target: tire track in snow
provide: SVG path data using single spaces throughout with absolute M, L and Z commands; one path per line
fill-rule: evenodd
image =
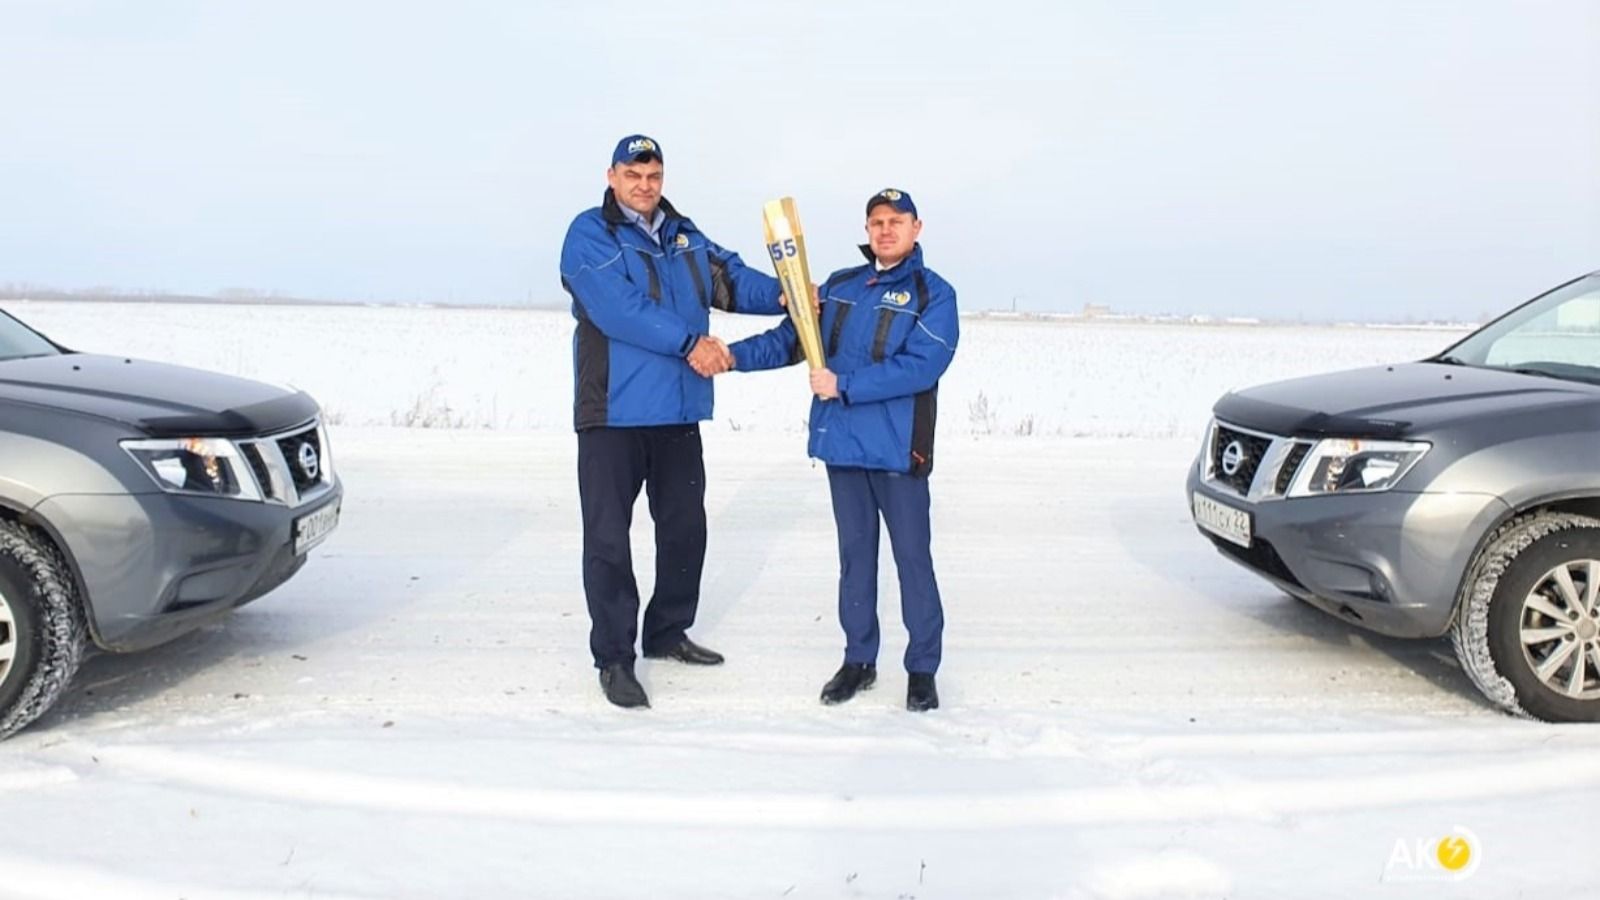
M 261 761 L 229 759 L 151 745 L 94 747 L 103 768 L 198 789 L 313 808 L 338 807 L 384 813 L 503 819 L 562 825 L 650 825 L 792 829 L 980 830 L 1078 825 L 1117 825 L 1218 819 L 1268 820 L 1295 814 L 1330 813 L 1600 788 L 1600 769 L 1592 766 L 1593 752 L 1548 753 L 1532 759 L 1448 767 L 1411 767 L 1380 775 L 1254 780 L 1231 778 L 1226 783 L 1173 785 L 1117 784 L 1099 787 L 1029 791 L 953 792 L 911 795 L 750 792 L 589 790 L 490 787 L 452 781 L 373 776 Z

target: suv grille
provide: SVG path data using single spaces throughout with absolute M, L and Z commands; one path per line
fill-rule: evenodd
M 1275 486 L 1275 493 L 1281 496 L 1287 493 L 1300 466 L 1311 448 L 1310 444 L 1297 442 L 1292 445 L 1281 466 L 1278 473 Z
M 283 500 L 279 495 L 270 473 L 269 465 L 260 446 L 252 443 L 241 444 L 244 456 L 254 475 L 264 498 L 271 500 Z
M 1257 471 L 1271 443 L 1270 439 L 1228 428 L 1219 423 L 1216 428 L 1216 436 L 1211 452 L 1211 469 L 1216 480 L 1226 485 L 1242 495 L 1248 494 Z M 1234 471 L 1230 475 L 1226 464 L 1235 462 L 1230 451 L 1236 444 L 1239 453 Z
M 323 453 L 316 427 L 291 435 L 279 438 L 277 444 L 286 463 L 295 488 L 302 493 L 320 483 Z
M 334 479 L 329 449 L 325 444 L 325 431 L 318 421 L 288 431 L 235 440 L 260 489 L 264 500 L 296 507 L 309 503 L 331 490 Z

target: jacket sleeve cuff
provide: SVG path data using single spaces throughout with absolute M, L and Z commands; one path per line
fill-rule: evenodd
M 849 374 L 837 375 L 836 387 L 840 400 L 846 405 L 850 405 L 850 400 L 848 394 L 851 379 Z
M 702 336 L 691 332 L 686 338 L 679 350 L 679 356 L 683 358 L 687 358 L 694 348 Z

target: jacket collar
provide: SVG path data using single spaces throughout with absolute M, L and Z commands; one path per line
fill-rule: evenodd
M 622 209 L 611 188 L 606 188 L 601 208 L 602 217 L 607 223 L 619 226 L 629 224 L 628 220 L 623 214 Z M 678 212 L 666 198 L 662 196 L 659 207 L 666 217 L 666 222 L 663 226 L 664 229 L 675 220 L 687 220 L 684 216 Z
M 901 262 L 890 268 L 880 272 L 876 270 L 876 256 L 868 243 L 857 246 L 869 263 L 868 270 L 869 283 L 896 282 L 910 277 L 917 271 L 923 269 L 923 259 L 920 242 L 914 244 L 912 252 Z

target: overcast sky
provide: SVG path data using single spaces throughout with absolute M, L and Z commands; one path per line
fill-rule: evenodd
M 759 206 L 785 193 L 798 199 L 816 274 L 857 263 L 864 198 L 888 184 L 911 191 L 922 211 L 926 260 L 956 285 L 964 309 L 1077 309 L 1092 301 L 1119 310 L 1320 319 L 1478 318 L 1600 264 L 1600 0 L 1397 2 L 871 2 L 300 2 L 0 0 L 0 282 L 204 293 L 239 287 L 326 299 L 560 304 L 557 253 L 572 216 L 599 201 L 611 146 L 626 132 L 654 135 L 667 153 L 666 195 L 712 237 L 761 267 Z

